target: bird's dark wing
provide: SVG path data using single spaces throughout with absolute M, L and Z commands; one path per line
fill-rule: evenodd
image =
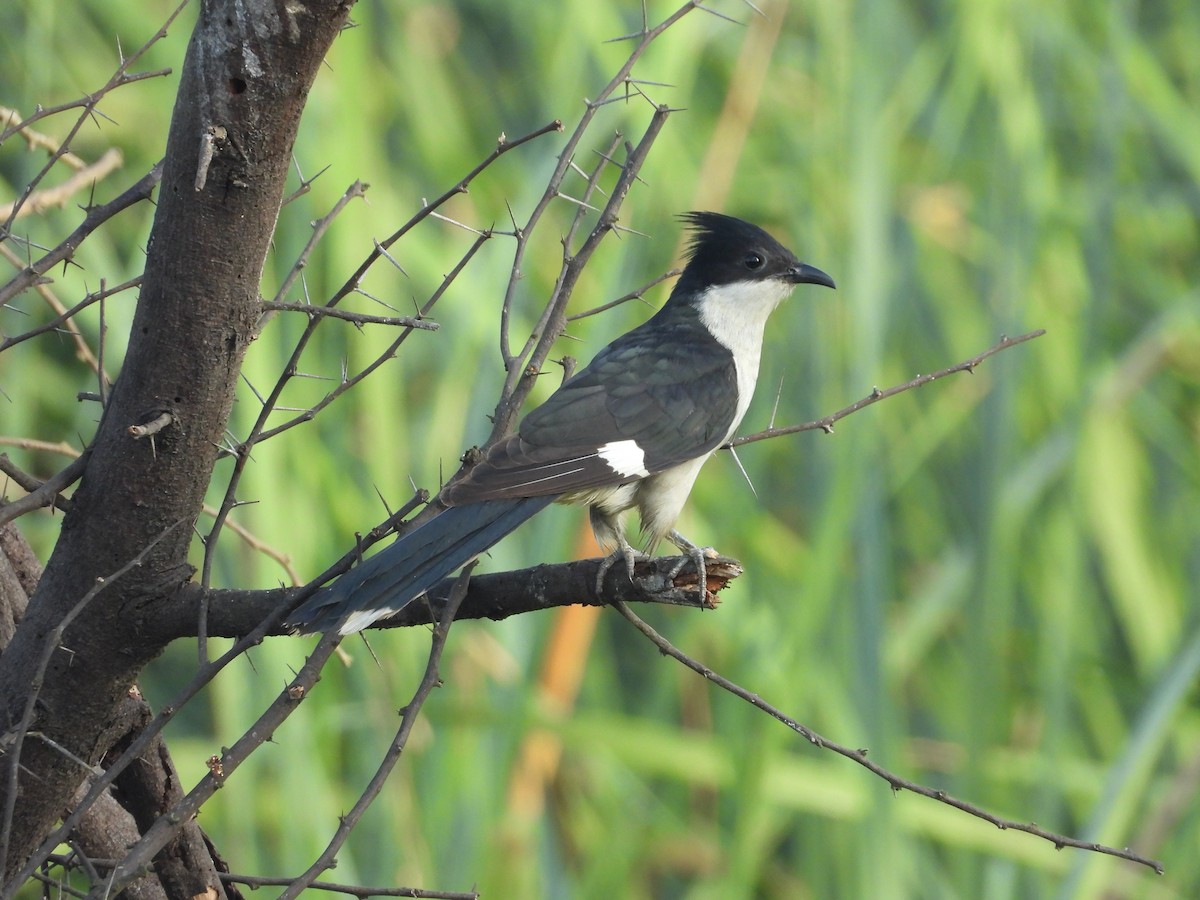
M 731 352 L 713 338 L 696 316 L 675 311 L 668 317 L 661 314 L 610 344 L 590 363 L 522 421 L 518 434 L 496 444 L 466 478 L 447 489 L 442 498 L 452 506 L 494 499 L 568 493 L 631 482 L 710 452 L 727 438 L 734 414 L 737 380 Z

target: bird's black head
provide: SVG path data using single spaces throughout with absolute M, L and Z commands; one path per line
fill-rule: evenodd
M 798 261 L 795 255 L 761 228 L 738 218 L 713 212 L 689 212 L 680 216 L 690 225 L 692 232 L 687 254 L 687 264 L 674 293 L 684 295 L 698 293 L 711 287 L 741 282 L 765 281 L 771 278 L 789 284 L 809 283 L 835 287 L 832 278 L 820 270 Z

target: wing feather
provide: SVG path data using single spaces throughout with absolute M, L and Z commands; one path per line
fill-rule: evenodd
M 644 472 L 652 474 L 708 453 L 728 438 L 734 413 L 737 385 L 736 368 L 729 350 L 717 342 L 690 309 L 674 309 L 657 316 L 613 342 L 523 420 L 517 434 L 496 443 L 467 477 L 446 489 L 442 499 L 454 506 L 483 500 L 568 493 L 627 483 L 645 475 L 619 473 L 598 451 L 622 441 L 634 441 L 643 453 Z

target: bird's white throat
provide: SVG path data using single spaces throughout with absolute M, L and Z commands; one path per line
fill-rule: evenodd
M 727 439 L 736 430 L 749 405 L 757 379 L 765 325 L 771 313 L 791 292 L 796 285 L 786 281 L 771 278 L 763 280 L 742 281 L 710 287 L 697 299 L 696 304 L 701 320 L 717 341 L 730 350 L 736 365 L 738 393 L 736 409 Z

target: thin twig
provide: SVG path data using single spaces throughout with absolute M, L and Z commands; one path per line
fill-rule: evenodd
M 314 222 L 308 240 L 283 280 L 274 298 L 274 302 L 281 302 L 307 265 L 313 251 L 337 217 L 354 199 L 364 197 L 369 185 L 356 179 L 347 189 L 327 214 Z M 311 179 L 303 185 L 311 184 Z
M 66 327 L 77 347 L 77 356 L 97 371 L 99 367 L 98 362 L 72 321 L 73 317 L 96 302 L 139 286 L 143 277 L 139 275 L 115 287 L 91 293 L 72 308 L 65 308 L 46 284 L 36 284 L 35 288 L 43 298 L 58 313 L 54 318 L 30 330 L 0 341 L 0 353 L 16 345 L 39 335 Z M 19 269 L 24 266 L 7 246 L 0 244 L 0 253 Z
M 339 308 L 301 303 L 271 301 L 262 304 L 262 308 L 267 312 L 280 311 L 301 312 L 316 318 L 334 318 L 359 325 L 368 324 L 377 324 L 410 328 L 419 330 L 436 331 L 440 326 L 434 322 L 413 317 L 390 317 L 357 313 Z
M 6 453 L 0 453 L 0 471 L 7 476 L 29 495 L 43 488 L 43 482 L 16 466 Z M 65 513 L 70 508 L 70 501 L 55 492 L 50 504 L 42 503 L 41 506 L 50 505 Z M 4 523 L 0 521 L 0 528 Z
M 769 428 L 759 432 L 730 440 L 723 448 L 733 448 L 746 444 L 790 434 L 819 429 L 827 433 L 833 433 L 833 424 L 849 415 L 875 403 L 911 389 L 916 388 L 958 372 L 972 372 L 984 360 L 1004 350 L 1044 335 L 1045 329 L 1038 329 L 1012 338 L 1004 337 L 990 348 L 972 358 L 930 374 L 919 375 L 905 383 L 883 390 L 876 388 L 867 396 L 828 416 L 802 424 Z
M 263 402 L 263 406 L 248 436 L 237 448 L 237 456 L 220 509 L 205 543 L 205 554 L 201 570 L 201 584 L 209 585 L 216 546 L 225 519 L 233 506 L 237 488 L 254 445 L 302 422 L 310 420 L 338 396 L 386 361 L 412 330 L 407 328 L 393 343 L 386 355 L 382 355 L 355 379 L 344 379 L 343 384 L 311 409 L 280 426 L 267 430 L 267 420 L 275 408 L 284 389 L 298 370 L 299 361 L 321 320 L 310 319 L 273 389 Z M 356 289 L 367 272 L 400 238 L 453 197 L 465 192 L 474 179 L 503 155 L 541 136 L 561 130 L 561 123 L 556 120 L 513 141 L 502 139 L 490 153 L 451 188 L 427 205 L 384 241 L 378 242 L 355 271 L 324 306 L 332 308 Z M 425 316 L 450 282 L 444 279 L 443 284 L 419 312 Z M 485 238 L 480 237 L 452 273 L 456 275 L 477 250 Z
M 358 557 L 357 551 L 351 551 L 292 597 L 290 604 L 276 604 L 256 626 L 238 638 L 226 652 L 216 659 L 201 666 L 186 685 L 165 705 L 106 769 L 104 775 L 93 779 L 86 795 L 41 844 L 12 879 L 0 889 L 0 896 L 8 896 L 27 880 L 69 836 L 95 801 L 129 765 L 140 759 L 146 748 L 174 718 L 176 714 L 232 662 L 260 643 L 266 635 L 276 633 L 284 616 L 314 593 L 326 581 L 348 570 Z M 398 521 L 427 499 L 427 495 L 420 493 L 365 537 L 365 544 L 369 545 L 395 529 Z M 259 735 L 260 741 L 269 739 L 269 735 Z
M 110 874 L 103 884 L 92 890 L 88 897 L 97 900 L 115 896 L 133 880 L 176 835 L 180 823 L 189 821 L 250 755 L 269 739 L 299 705 L 319 678 L 321 669 L 340 643 L 340 635 L 328 634 L 323 636 L 296 675 L 249 729 L 209 767 L 209 771 L 185 797 L 164 813 L 149 827 Z
M 0 527 L 22 515 L 36 509 L 51 505 L 56 505 L 60 492 L 80 478 L 86 468 L 88 455 L 85 451 L 63 469 L 22 498 L 0 506 Z
M 101 225 L 125 209 L 149 198 L 154 188 L 161 179 L 163 164 L 161 160 L 139 181 L 108 203 L 89 208 L 82 223 L 63 241 L 32 264 L 27 266 L 0 289 L 0 306 L 7 304 L 11 299 L 39 281 L 45 273 L 58 263 L 70 259 L 83 241 Z
M 610 97 L 627 82 L 634 66 L 652 43 L 662 34 L 696 7 L 696 2 L 687 2 L 653 27 L 649 27 L 643 8 L 643 26 L 640 32 L 627 38 L 639 38 L 637 43 L 618 71 L 601 90 L 594 101 L 588 101 L 578 123 L 568 138 L 546 188 L 523 227 L 515 229 L 516 245 L 509 278 L 501 308 L 501 355 L 508 373 L 494 417 L 495 424 L 489 444 L 507 431 L 531 384 L 520 380 L 524 372 L 537 369 L 549 351 L 549 345 L 561 332 L 564 322 L 549 333 L 541 330 L 542 342 L 529 353 L 513 354 L 509 344 L 508 323 L 518 286 L 523 276 L 523 262 L 528 243 L 542 216 L 553 200 L 557 198 L 564 179 L 573 166 L 578 147 L 598 111 Z M 553 295 L 547 303 L 539 325 L 543 325 L 553 318 L 556 299 Z M 622 204 L 610 202 L 608 211 L 614 215 L 610 225 L 615 223 L 615 213 Z M 518 387 L 522 383 L 525 388 L 518 394 Z
M 566 256 L 555 287 L 518 358 L 524 360 L 522 365 L 510 365 L 493 418 L 493 428 L 487 444 L 493 443 L 508 432 L 556 340 L 565 328 L 565 308 L 584 269 L 603 239 L 614 227 L 620 210 L 650 150 L 662 129 L 670 112 L 667 107 L 659 106 L 636 147 L 626 143 L 626 158 L 619 177 L 597 222 L 576 253 Z M 526 237 L 533 226 L 528 224 L 523 232 Z
M 466 566 L 458 577 L 444 611 L 434 631 L 424 675 L 411 700 L 401 710 L 402 722 L 376 772 L 350 811 L 340 817 L 337 828 L 327 847 L 308 869 L 294 880 L 280 895 L 279 900 L 292 900 L 313 883 L 318 875 L 334 865 L 337 852 L 380 792 L 403 752 L 418 714 L 433 689 L 441 683 L 438 668 L 452 622 L 466 592 L 471 572 L 476 564 L 475 560 Z
M 310 890 L 318 890 L 363 898 L 384 897 L 417 898 L 421 900 L 479 900 L 481 895 L 475 891 L 462 892 L 444 891 L 406 887 L 361 886 L 323 881 L 313 881 L 306 886 Z M 286 877 L 268 877 L 226 873 L 219 873 L 223 883 L 244 885 L 253 890 L 269 886 L 286 886 L 292 884 L 295 879 Z
M 1021 831 L 1051 842 L 1056 848 L 1073 847 L 1116 857 L 1147 866 L 1160 874 L 1164 873 L 1162 863 L 1138 854 L 1127 848 L 1120 849 L 1093 842 L 1080 840 L 1042 828 L 1034 823 L 1025 823 L 1000 817 L 972 804 L 954 797 L 939 789 L 930 788 L 899 776 L 868 758 L 866 750 L 847 747 L 824 737 L 786 714 L 757 695 L 741 687 L 678 649 L 639 617 L 622 601 L 616 600 L 613 607 L 664 654 L 669 656 L 709 681 L 766 713 L 818 747 L 832 751 L 857 763 L 886 781 L 894 792 L 905 790 L 940 802 L 995 825 L 998 829 Z
M 129 425 L 126 432 L 135 440 L 153 436 L 175 421 L 175 417 L 172 413 L 164 411 L 149 422 L 142 424 Z
M 122 165 L 124 158 L 118 149 L 110 148 L 95 162 L 76 172 L 60 185 L 41 191 L 30 193 L 19 207 L 15 201 L 0 206 L 0 218 L 7 218 L 12 214 L 14 220 L 25 215 L 38 214 L 52 208 L 63 207 L 74 194 L 104 178 Z
M 101 89 L 80 99 L 48 110 L 42 109 L 21 123 L 5 130 L 0 136 L 0 144 L 13 133 L 50 114 L 68 109 L 82 107 L 82 111 L 57 150 L 50 157 L 46 164 L 30 181 L 8 214 L 6 220 L 0 230 L 0 237 L 10 232 L 13 220 L 18 216 L 23 205 L 28 202 L 40 183 L 62 155 L 69 151 L 70 144 L 79 130 L 97 111 L 98 104 L 112 91 L 122 86 L 151 77 L 161 77 L 170 74 L 170 68 L 132 75 L 127 72 L 155 43 L 166 37 L 169 27 L 187 4 L 188 0 L 182 0 L 162 25 L 141 47 L 128 57 L 123 57 L 117 69 Z M 1 306 L 7 299 L 0 299 Z
M 662 282 L 677 276 L 683 271 L 677 267 L 669 270 L 653 279 L 649 282 L 633 291 L 604 304 L 567 317 L 566 321 L 571 322 L 602 313 L 632 300 L 642 300 L 647 292 Z

